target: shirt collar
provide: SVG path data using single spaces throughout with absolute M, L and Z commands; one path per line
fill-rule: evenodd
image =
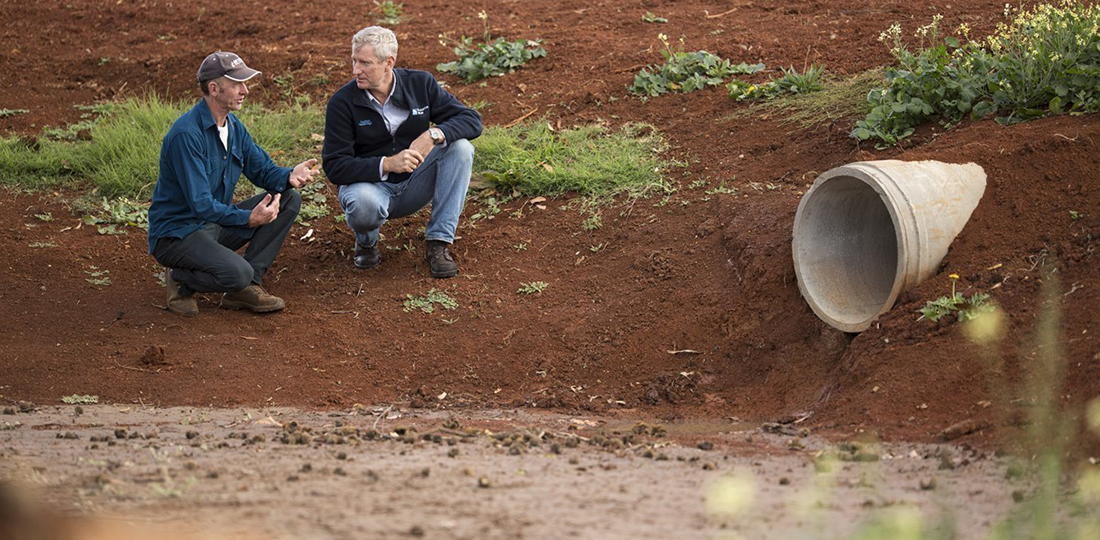
M 391 103 L 397 93 L 398 83 L 398 78 L 396 70 L 391 69 L 393 79 L 393 83 L 391 87 L 391 90 L 387 97 L 386 103 Z M 377 105 L 380 110 L 383 106 L 373 95 L 369 90 L 363 90 L 363 92 L 366 96 L 370 104 Z
M 200 98 L 195 108 L 198 112 L 200 124 L 204 129 L 216 128 L 216 122 L 208 105 L 205 98 Z
M 200 124 L 203 129 L 217 128 L 216 122 L 205 98 L 200 98 L 194 109 L 197 109 L 199 116 Z M 226 120 L 226 127 L 230 126 L 234 120 L 234 114 L 228 113 Z

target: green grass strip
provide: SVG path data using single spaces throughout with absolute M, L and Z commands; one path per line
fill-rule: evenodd
M 40 138 L 33 140 L 18 137 L 0 138 L 0 184 L 34 188 L 66 186 L 78 188 L 94 188 L 99 195 L 110 198 L 123 197 L 148 199 L 158 177 L 160 149 L 163 137 L 173 122 L 195 102 L 168 102 L 152 96 L 97 107 L 93 116 L 65 129 L 46 129 Z M 247 106 L 239 115 L 258 144 L 267 150 L 280 165 L 292 165 L 316 154 L 311 136 L 323 131 L 323 115 L 318 108 L 307 104 L 296 104 L 272 110 L 258 105 Z
M 664 175 L 674 163 L 661 159 L 660 154 L 667 146 L 659 132 L 651 126 L 643 124 L 627 124 L 616 130 L 600 125 L 581 126 L 566 130 L 555 130 L 544 120 L 507 128 L 491 126 L 475 142 L 475 173 L 502 190 L 517 190 L 525 195 L 558 195 L 568 193 L 597 198 L 623 193 L 633 196 L 644 196 L 656 190 L 667 191 L 671 188 Z
M 663 177 L 671 163 L 661 159 L 660 153 L 666 146 L 659 132 L 651 126 L 631 123 L 616 130 L 598 124 L 563 130 L 553 130 L 547 122 L 541 121 L 510 127 L 489 126 L 475 142 L 475 175 L 500 188 L 519 191 L 527 195 L 556 195 L 573 192 L 586 197 L 598 197 L 625 192 L 636 196 L 671 188 Z M 168 102 L 154 96 L 95 106 L 81 122 L 65 128 L 48 128 L 36 141 L 18 137 L 0 138 L 0 183 L 31 188 L 66 186 L 95 192 L 95 198 L 148 200 L 157 179 L 161 141 L 173 121 L 192 106 L 194 102 Z M 278 164 L 288 166 L 318 155 L 319 134 L 323 133 L 323 110 L 305 100 L 275 109 L 250 104 L 238 114 L 258 144 L 270 153 Z
M 802 128 L 810 128 L 829 123 L 842 118 L 867 114 L 870 109 L 866 97 L 869 92 L 884 82 L 882 70 L 877 69 L 859 73 L 844 79 L 832 77 L 824 81 L 822 90 L 803 94 L 787 94 L 734 111 L 728 118 L 742 118 L 773 115 L 777 114 L 783 116 L 784 122 L 796 124 Z

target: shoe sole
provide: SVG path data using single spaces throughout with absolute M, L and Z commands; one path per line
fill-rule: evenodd
M 186 317 L 195 317 L 198 313 L 198 311 L 184 311 L 178 310 L 168 307 L 167 310 L 171 313 L 181 316 Z
M 246 309 L 254 313 L 269 313 L 279 311 L 285 308 L 285 306 L 258 307 L 243 303 L 231 302 L 224 302 L 224 301 L 219 304 L 222 309 L 235 310 Z
M 379 259 L 379 261 L 372 264 L 367 265 L 363 265 L 355 264 L 353 261 L 353 264 L 355 268 L 364 270 L 374 268 L 380 265 L 381 261 Z
M 431 276 L 438 279 L 450 278 L 456 276 L 458 272 L 458 270 L 447 272 L 430 272 Z

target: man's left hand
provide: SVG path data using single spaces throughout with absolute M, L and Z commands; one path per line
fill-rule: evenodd
M 317 172 L 319 167 L 317 159 L 312 158 L 296 165 L 289 175 L 288 184 L 293 188 L 299 188 L 308 183 L 312 180 L 312 175 Z

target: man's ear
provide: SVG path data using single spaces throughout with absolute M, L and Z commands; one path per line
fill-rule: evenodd
M 387 57 L 386 62 L 385 61 L 387 67 L 391 69 L 395 66 L 396 62 L 396 58 L 393 56 L 389 56 L 391 57 Z

